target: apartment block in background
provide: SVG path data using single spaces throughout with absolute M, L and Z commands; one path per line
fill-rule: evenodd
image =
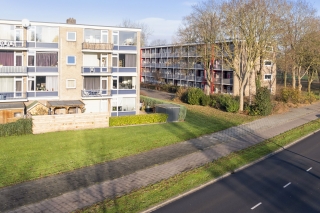
M 139 85 L 140 51 L 140 29 L 89 25 L 76 24 L 75 19 L 68 19 L 66 23 L 54 23 L 36 22 L 25 20 L 20 21 L 0 20 L 0 104 L 6 102 L 6 106 L 11 103 L 21 102 L 28 106 L 36 101 L 40 102 L 49 107 L 48 114 L 92 113 L 97 112 L 109 112 L 111 116 L 116 116 L 136 114 L 139 109 L 139 99 L 140 89 Z
M 163 83 L 180 86 L 193 87 L 204 89 L 206 82 L 204 66 L 201 62 L 201 56 L 196 49 L 200 47 L 196 44 L 185 44 L 183 45 L 171 45 L 142 47 L 141 50 L 141 82 L 152 83 Z M 239 82 L 238 82 L 234 72 L 224 60 L 227 60 L 227 56 L 217 54 L 213 61 L 211 71 L 213 75 L 212 86 L 212 93 L 221 93 L 235 95 L 239 95 Z M 262 72 L 262 86 L 267 86 L 273 93 L 276 87 L 275 78 L 275 66 L 272 61 L 272 54 L 270 54 L 271 59 L 264 61 Z M 255 73 L 253 73 L 250 78 L 248 84 L 245 89 L 245 95 L 255 94 Z

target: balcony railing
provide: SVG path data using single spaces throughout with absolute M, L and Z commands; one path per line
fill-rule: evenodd
M 203 81 L 204 79 L 204 77 L 202 76 L 198 77 L 196 77 L 196 81 Z
M 98 89 L 100 90 L 96 89 L 98 90 L 81 90 L 81 93 L 82 97 L 98 97 L 111 96 L 111 90 L 102 90 Z
M 6 73 L 6 74 L 11 73 L 25 73 L 26 75 L 27 71 L 27 67 L 21 66 L 0 66 L 0 75 Z
M 26 48 L 26 42 L 25 40 L 19 41 L 12 40 L 0 39 L 0 48 Z
M 85 74 L 111 74 L 111 69 L 106 67 L 93 67 L 86 66 L 82 67 L 82 73 Z
M 232 85 L 233 83 L 233 78 L 226 78 L 228 79 L 223 79 L 223 84 L 228 84 Z
M 27 93 L 25 92 L 0 92 L 0 101 L 7 100 L 15 100 L 26 99 L 27 97 Z
M 111 43 L 97 43 L 83 42 L 82 45 L 82 49 L 93 50 L 113 50 L 114 45 Z

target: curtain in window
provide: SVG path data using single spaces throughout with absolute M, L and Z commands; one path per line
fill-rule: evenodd
M 12 77 L 0 77 L 0 92 L 14 92 L 14 78 Z
M 100 89 L 100 77 L 85 77 L 84 80 L 84 88 L 87 90 L 96 90 Z
M 11 52 L 0 51 L 0 64 L 2 64 L 4 66 L 14 66 L 14 53 L 13 51 Z
M 16 81 L 16 91 L 17 91 L 21 92 L 22 90 L 22 81 Z
M 56 76 L 46 76 L 46 89 L 49 91 L 58 91 L 58 77 Z
M 58 53 L 37 53 L 36 56 L 36 66 L 56 66 L 58 61 Z
M 130 54 L 126 54 L 125 57 L 125 67 L 136 67 L 136 55 Z
M 34 80 L 28 80 L 28 91 L 34 91 Z

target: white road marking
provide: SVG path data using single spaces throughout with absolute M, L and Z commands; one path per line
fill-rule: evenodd
M 291 184 L 291 182 L 289 182 L 289 183 L 282 187 L 285 188 Z
M 311 166 L 307 171 L 306 169 L 307 172 L 311 170 L 312 168 Z
M 255 209 L 257 207 L 262 204 L 261 202 L 251 208 L 251 210 Z

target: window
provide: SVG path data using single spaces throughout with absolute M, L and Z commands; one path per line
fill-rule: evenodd
M 75 65 L 76 63 L 76 57 L 74 56 L 67 56 L 67 65 Z
M 265 60 L 264 62 L 265 66 L 271 66 L 272 65 L 272 61 L 270 60 Z
M 119 54 L 119 67 L 136 67 L 136 55 L 134 54 Z
M 36 52 L 36 66 L 41 66 L 46 67 L 57 66 L 58 64 L 58 53 L 56 52 Z
M 135 89 L 136 87 L 136 77 L 126 76 L 119 76 L 119 89 Z
M 76 41 L 76 32 L 67 32 L 67 41 Z
M 67 79 L 66 82 L 66 88 L 76 88 L 76 80 L 74 79 Z
M 113 79 L 113 89 L 117 89 L 118 88 L 117 79 Z
M 270 74 L 265 74 L 264 76 L 264 80 L 271 80 L 272 75 Z
M 120 31 L 119 34 L 119 41 L 120 45 L 137 45 L 137 34 L 136 32 L 132 32 Z
M 39 91 L 57 91 L 58 89 L 58 77 L 56 76 L 36 76 L 35 81 L 36 79 L 35 85 L 36 83 L 36 90 Z

